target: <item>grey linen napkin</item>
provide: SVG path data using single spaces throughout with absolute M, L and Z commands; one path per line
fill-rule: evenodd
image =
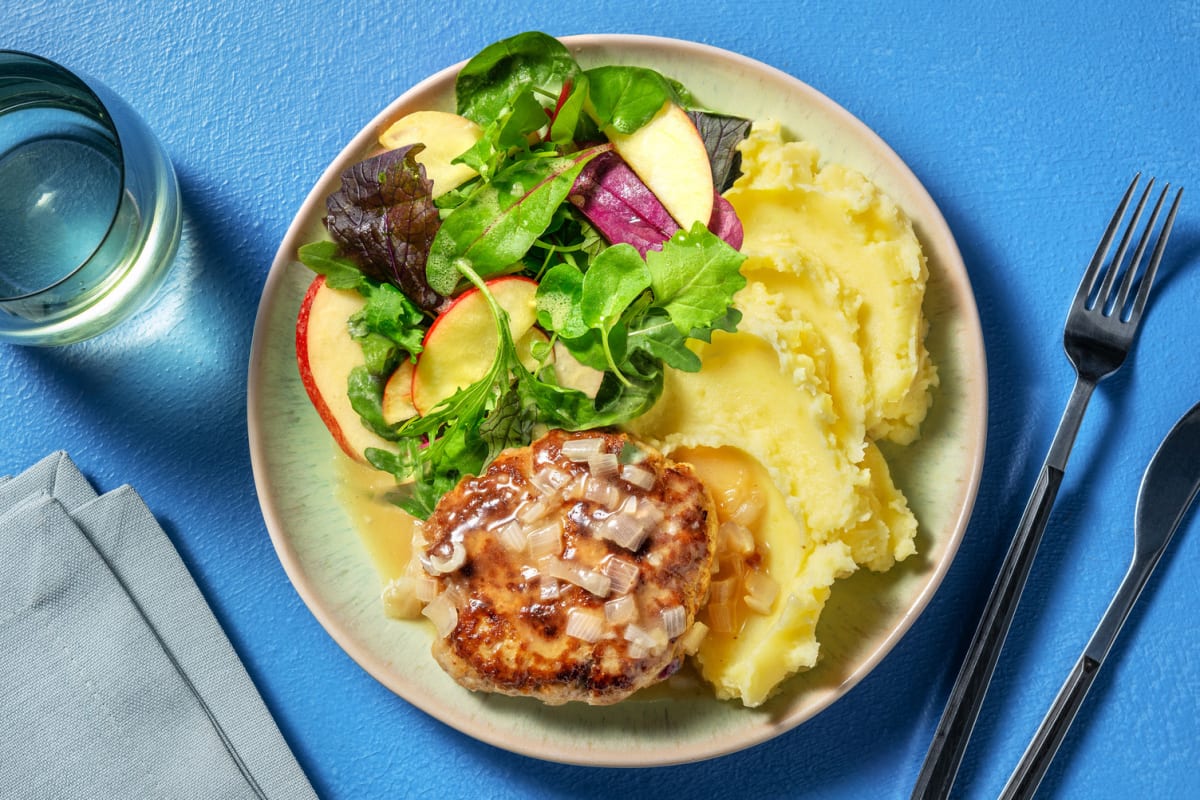
M 0 798 L 312 798 L 316 796 L 237 656 L 179 556 L 141 498 L 127 485 L 99 497 L 65 453 L 54 453 L 15 478 L 0 480 Z

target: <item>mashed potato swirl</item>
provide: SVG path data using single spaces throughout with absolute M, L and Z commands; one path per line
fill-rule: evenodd
M 750 474 L 764 493 L 764 510 L 751 527 L 764 570 L 781 587 L 767 614 L 751 614 L 736 632 L 710 632 L 695 655 L 702 674 L 723 698 L 737 698 L 750 707 L 763 703 L 791 673 L 815 665 L 819 652 L 815 626 L 835 581 L 863 566 L 879 572 L 914 553 L 917 523 L 875 442 L 884 439 L 903 445 L 916 439 L 938 377 L 923 343 L 927 324 L 922 309 L 928 268 L 911 224 L 899 208 L 863 175 L 838 164 L 826 164 L 812 143 L 785 140 L 778 122 L 757 122 L 741 148 L 743 175 L 726 194 L 744 224 L 747 285 L 734 300 L 744 316 L 736 333 L 715 332 L 710 343 L 695 346 L 704 366 L 696 373 L 669 371 L 662 398 L 650 412 L 626 426 L 674 457 L 691 462 L 715 491 Z

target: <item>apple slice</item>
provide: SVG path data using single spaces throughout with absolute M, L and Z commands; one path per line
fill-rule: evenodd
M 384 421 L 391 425 L 401 422 L 413 417 L 418 413 L 412 403 L 412 383 L 414 372 L 414 364 L 407 359 L 399 364 L 385 385 L 382 397 L 382 414 Z
M 434 320 L 424 338 L 423 351 L 418 359 L 412 381 L 412 404 L 422 416 L 458 391 L 483 377 L 494 362 L 498 345 L 495 322 L 485 297 L 479 289 L 474 288 L 457 297 L 449 307 Z M 536 320 L 535 300 L 537 284 L 530 279 L 518 276 L 505 276 L 487 281 L 486 286 L 497 302 L 509 314 L 509 324 L 514 343 L 519 342 L 533 327 Z
M 594 398 L 598 392 L 604 377 L 604 372 L 581 363 L 560 340 L 555 342 L 552 351 L 556 377 L 560 386 L 582 392 L 589 397 Z
M 390 443 L 365 427 L 351 405 L 347 394 L 348 380 L 351 370 L 365 362 L 360 345 L 348 334 L 347 319 L 364 306 L 365 300 L 355 291 L 332 289 L 326 285 L 324 276 L 317 276 L 308 288 L 298 313 L 296 333 L 296 353 L 301 380 L 311 402 L 336 442 L 347 455 L 360 462 L 367 463 L 364 453 L 367 447 L 388 448 Z
M 631 134 L 623 134 L 611 129 L 605 131 L 616 151 L 658 199 L 680 226 L 688 231 L 697 220 L 707 225 L 712 215 L 714 190 L 711 167 L 706 147 L 693 121 L 679 105 L 669 101 L 649 122 Z
M 473 121 L 453 113 L 438 111 L 416 111 L 402 118 L 388 127 L 379 138 L 380 144 L 389 150 L 421 142 L 426 147 L 414 157 L 425 169 L 426 177 L 433 182 L 432 196 L 436 198 L 476 176 L 475 170 L 463 164 L 455 164 L 451 161 L 476 144 L 482 136 L 482 128 Z

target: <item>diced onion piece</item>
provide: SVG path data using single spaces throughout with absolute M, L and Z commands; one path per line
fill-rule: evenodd
M 751 570 L 744 578 L 745 595 L 744 601 L 748 608 L 762 615 L 769 614 L 774 603 L 780 592 L 779 584 L 768 575 L 762 572 Z
M 600 453 L 605 445 L 605 440 L 601 438 L 581 438 L 566 440 L 561 447 L 562 455 L 573 462 L 586 462 L 592 456 Z
M 637 608 L 635 598 L 631 595 L 623 595 L 606 602 L 604 607 L 606 620 L 613 625 L 629 623 L 635 621 L 637 617 Z
M 571 479 L 561 490 L 561 494 L 564 500 L 570 502 L 577 501 L 583 499 L 586 491 L 588 477 L 587 473 L 580 473 Z
M 434 625 L 439 638 L 445 638 L 456 628 L 458 619 L 457 608 L 451 597 L 446 592 L 438 595 L 435 599 L 426 605 L 422 612 Z
M 568 611 L 566 630 L 567 635 L 577 638 L 589 643 L 593 643 L 600 639 L 603 633 L 604 627 L 603 619 L 594 612 L 578 608 L 573 608 Z
M 525 531 L 521 525 L 515 520 L 509 520 L 497 530 L 497 535 L 502 545 L 508 550 L 515 553 L 521 552 L 525 550 L 527 542 L 527 536 Z
M 687 621 L 685 609 L 680 604 L 662 609 L 660 614 L 665 631 L 668 639 L 674 639 L 684 633 Z
M 530 481 L 542 494 L 547 495 L 553 494 L 569 482 L 571 475 L 563 470 L 551 464 L 545 464 L 531 476 Z
M 606 575 L 557 558 L 548 558 L 546 562 L 545 570 L 547 574 L 578 586 L 598 597 L 605 597 L 610 593 L 611 579 Z
M 642 644 L 637 642 L 630 642 L 627 651 L 628 657 L 634 660 L 644 658 L 648 653 L 648 648 Z
M 402 576 L 389 581 L 382 591 L 381 596 L 383 608 L 386 616 L 395 619 L 414 619 L 419 616 L 424 602 L 416 597 L 415 586 L 417 579 L 409 576 Z
M 616 477 L 619 469 L 619 463 L 616 453 L 600 452 L 589 457 L 587 461 L 589 470 L 594 478 L 605 479 Z
M 695 621 L 690 629 L 684 634 L 679 643 L 682 651 L 686 654 L 691 655 L 697 651 L 700 645 L 707 634 L 709 629 L 703 622 Z
M 549 601 L 557 599 L 560 595 L 560 586 L 557 579 L 548 575 L 542 575 L 539 579 L 539 599 L 542 601 Z
M 710 603 L 706 608 L 711 630 L 717 633 L 735 633 L 735 624 L 732 604 L 726 603 Z
M 614 543 L 630 551 L 635 552 L 641 547 L 649 533 L 648 527 L 634 515 L 619 512 L 609 516 L 600 524 L 596 530 L 597 535 Z
M 614 509 L 621 503 L 621 493 L 618 488 L 605 480 L 592 476 L 586 482 L 583 494 L 583 498 L 599 505 L 607 509 Z
M 636 646 L 644 647 L 647 651 L 651 650 L 658 644 L 654 636 L 643 628 L 634 623 L 630 623 L 625 626 L 624 638 Z
M 550 496 L 542 496 L 530 501 L 525 501 L 519 505 L 516 514 L 518 520 L 522 523 L 528 525 L 535 523 L 545 517 L 557 503 L 557 498 Z
M 735 577 L 711 582 L 709 600 L 710 607 L 714 604 L 728 604 L 733 602 L 736 598 L 738 591 L 740 581 Z
M 615 556 L 608 556 L 602 566 L 602 572 L 611 579 L 611 591 L 616 594 L 625 594 L 633 588 L 640 574 L 640 569 L 636 564 L 626 559 Z
M 663 512 L 656 503 L 644 499 L 636 504 L 636 515 L 641 520 L 649 527 L 657 527 L 662 524 L 665 517 Z
M 427 570 L 434 575 L 441 575 L 455 571 L 465 563 L 466 557 L 466 549 L 461 541 L 454 541 L 448 553 L 444 552 L 445 548 L 439 545 L 438 552 L 429 552 Z
M 655 473 L 651 470 L 640 466 L 629 464 L 625 464 L 621 470 L 621 477 L 627 482 L 644 490 L 649 491 L 655 485 L 656 479 Z
M 743 555 L 747 555 L 755 551 L 755 542 L 752 532 L 742 524 L 730 520 L 721 524 L 718 530 L 718 549 L 728 553 L 735 553 Z
M 420 575 L 414 581 L 413 592 L 415 597 L 422 602 L 427 603 L 433 600 L 437 596 L 439 584 L 437 579 L 427 575 Z
M 527 540 L 531 557 L 535 560 L 548 556 L 558 556 L 562 551 L 562 526 L 557 520 L 538 528 L 528 533 Z
M 765 505 L 765 498 L 760 488 L 755 486 L 745 492 L 740 501 L 729 514 L 729 520 L 744 526 L 749 526 L 760 516 Z

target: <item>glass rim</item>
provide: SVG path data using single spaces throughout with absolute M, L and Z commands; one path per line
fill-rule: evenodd
M 94 88 L 94 81 L 48 57 L 17 49 L 0 48 L 0 115 L 28 106 L 36 106 L 46 98 L 30 97 L 22 103 L 20 94 L 6 99 L 3 88 L 5 79 L 10 77 L 52 85 L 61 93 L 63 86 L 54 84 L 45 76 L 21 73 L 19 69 L 9 72 L 8 66 L 22 62 L 39 65 L 54 72 L 56 77 L 65 79 L 72 89 L 80 94 L 85 102 L 94 106 L 90 110 L 96 121 L 102 124 L 112 136 L 117 156 L 116 165 L 118 174 L 116 202 L 106 230 L 92 250 L 76 264 L 50 284 L 19 294 L 10 295 L 0 289 L 0 308 L 12 303 L 25 302 L 52 291 L 76 276 L 89 265 L 110 237 L 119 218 L 127 183 L 127 164 L 120 128 L 112 109 Z M 9 106 L 9 98 L 17 101 Z

